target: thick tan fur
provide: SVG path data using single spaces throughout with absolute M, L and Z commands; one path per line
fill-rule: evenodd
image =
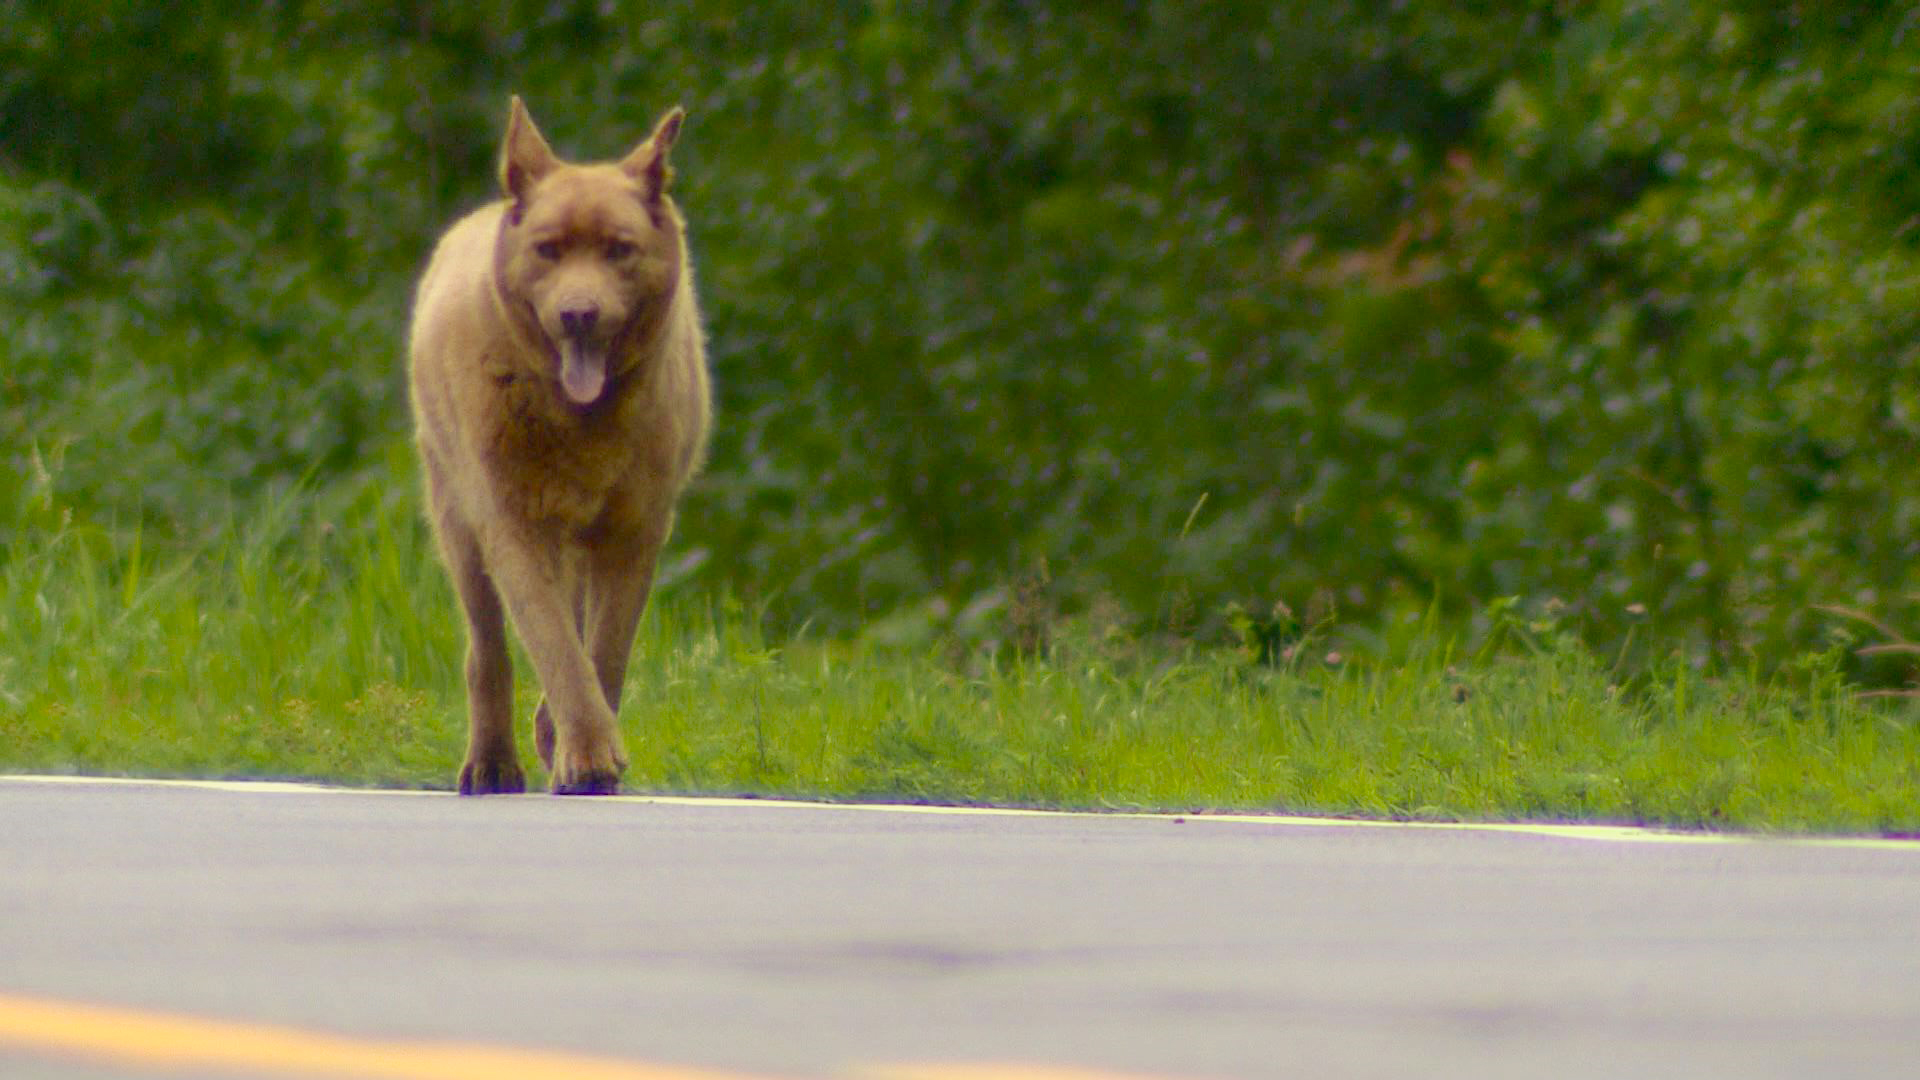
M 499 176 L 507 197 L 461 219 L 443 236 L 418 287 L 410 338 L 410 386 L 429 507 L 441 553 L 467 618 L 470 738 L 458 785 L 463 794 L 523 791 L 525 784 L 512 726 L 512 672 L 502 612 L 511 619 L 545 692 L 535 720 L 535 740 L 557 794 L 615 792 L 627 759 L 615 720 L 629 652 L 678 495 L 699 466 L 709 424 L 709 386 L 682 218 L 666 190 L 672 173 L 666 159 L 684 114 L 671 109 L 645 141 L 619 163 L 574 165 L 556 159 L 517 97 L 512 99 Z

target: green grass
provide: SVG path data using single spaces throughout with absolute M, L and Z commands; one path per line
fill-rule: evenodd
M 1757 830 L 1898 833 L 1920 832 L 1920 724 L 1908 706 L 1862 701 L 1840 679 L 1835 657 L 1810 657 L 1793 671 L 1703 677 L 1684 663 L 1622 676 L 1567 636 L 1512 626 L 1506 640 L 1458 657 L 1437 627 L 1416 628 L 1380 655 L 1327 664 L 1324 647 L 1296 650 L 1292 666 L 1257 665 L 1238 649 L 1157 646 L 1062 625 L 1044 658 L 949 646 L 918 652 L 841 642 L 769 641 L 736 605 L 668 588 L 644 623 L 621 716 L 632 757 L 628 789 L 1120 809 L 1261 810 L 1417 819 L 1606 821 Z M 406 483 L 375 483 L 287 498 L 243 516 L 199 523 L 160 550 L 139 531 L 71 520 L 43 472 L 0 488 L 0 770 L 163 776 L 300 778 L 354 785 L 449 787 L 463 743 L 462 628 Z M 523 662 L 517 683 L 524 718 L 537 691 Z

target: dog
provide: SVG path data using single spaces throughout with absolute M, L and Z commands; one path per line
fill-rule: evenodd
M 504 623 L 510 618 L 544 690 L 534 720 L 535 744 L 557 794 L 615 794 L 628 759 L 615 720 L 632 644 L 680 493 L 702 465 L 710 421 L 710 387 L 684 222 L 668 191 L 673 175 L 668 159 L 686 114 L 677 106 L 663 115 L 648 138 L 618 162 L 573 165 L 556 157 L 517 95 L 512 97 L 498 169 L 504 197 L 458 220 L 441 238 L 417 287 L 409 337 L 409 386 L 428 509 L 439 551 L 466 617 L 469 742 L 457 785 L 462 795 L 523 792 L 526 784 L 513 733 L 512 669 Z

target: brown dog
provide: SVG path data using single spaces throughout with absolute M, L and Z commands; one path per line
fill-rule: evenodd
M 615 718 L 631 645 L 679 494 L 700 464 L 709 421 L 709 387 L 682 219 L 666 191 L 672 174 L 666 159 L 685 114 L 671 109 L 646 140 L 618 163 L 574 165 L 556 159 L 517 96 L 511 104 L 499 172 L 506 197 L 461 219 L 441 239 L 417 290 L 410 339 L 410 386 L 430 512 L 446 566 L 467 617 L 470 740 L 458 787 L 463 795 L 525 790 L 512 727 L 512 674 L 501 601 L 534 665 L 545 695 L 535 716 L 535 741 L 557 794 L 616 792 L 626 759 Z

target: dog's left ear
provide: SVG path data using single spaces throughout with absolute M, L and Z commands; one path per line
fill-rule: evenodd
M 668 153 L 678 136 L 685 114 L 683 107 L 675 106 L 660 119 L 651 135 L 631 152 L 621 163 L 621 168 L 645 187 L 649 198 L 656 199 L 665 193 L 673 178 L 673 171 L 668 162 Z
M 519 96 L 511 97 L 508 123 L 500 158 L 500 180 L 503 190 L 514 202 L 517 209 L 523 207 L 532 186 L 558 166 L 559 161 L 537 128 Z

